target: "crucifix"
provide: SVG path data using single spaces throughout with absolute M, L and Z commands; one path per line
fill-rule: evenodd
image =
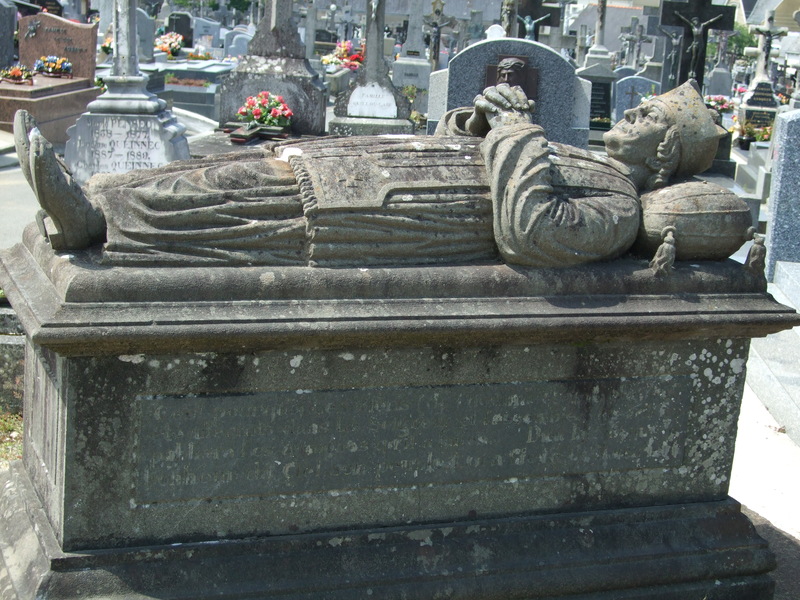
M 544 3 L 540 0 L 521 0 L 517 8 L 518 13 L 517 17 L 519 22 L 524 24 L 525 28 L 525 38 L 529 40 L 538 41 L 540 26 L 560 27 L 561 21 L 561 7 L 556 3 Z
M 659 30 L 664 34 L 669 42 L 669 49 L 666 55 L 664 65 L 667 70 L 668 75 L 667 84 L 670 89 L 676 87 L 679 74 L 679 70 L 680 64 L 679 55 L 682 43 L 682 35 L 674 31 L 668 31 L 659 25 Z
M 675 0 L 666 0 L 662 3 L 661 16 L 661 25 L 665 27 L 681 27 L 683 31 L 683 37 L 685 49 L 681 56 L 679 72 L 676 83 L 680 84 L 693 77 L 702 89 L 705 67 L 705 51 L 709 29 L 713 26 L 715 30 L 731 31 L 734 27 L 735 7 L 710 4 L 712 0 L 701 0 L 690 2 L 682 2 Z
M 439 58 L 441 37 L 441 32 L 443 28 L 448 27 L 452 28 L 456 23 L 456 19 L 449 16 L 445 16 L 443 11 L 444 5 L 443 0 L 433 0 L 432 5 L 432 14 L 423 18 L 424 22 L 430 29 L 430 58 L 433 70 L 437 70 Z
M 767 17 L 766 21 L 761 27 L 750 27 L 750 32 L 760 36 L 759 45 L 759 56 L 756 69 L 755 79 L 770 80 L 769 71 L 770 58 L 773 40 L 784 36 L 788 34 L 788 29 L 784 27 L 774 27 L 774 11 L 769 11 Z

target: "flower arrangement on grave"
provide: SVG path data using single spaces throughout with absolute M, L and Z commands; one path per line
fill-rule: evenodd
M 175 32 L 167 32 L 155 39 L 154 45 L 156 49 L 165 52 L 172 57 L 178 56 L 184 45 L 184 39 L 182 35 Z
M 766 127 L 756 128 L 754 130 L 755 141 L 761 141 L 765 142 L 771 140 L 772 132 L 772 126 L 764 126 Z
M 43 56 L 35 61 L 33 68 L 35 72 L 50 76 L 71 76 L 72 72 L 72 63 L 65 57 L 60 57 L 53 55 L 48 56 Z
M 734 105 L 727 97 L 720 95 L 705 95 L 704 99 L 706 106 L 720 113 L 730 113 L 735 109 Z
M 255 96 L 251 96 L 246 99 L 244 105 L 240 107 L 237 113 L 238 119 L 248 123 L 247 127 L 252 128 L 260 126 L 289 127 L 293 113 L 280 95 L 274 95 L 267 91 L 261 91 Z
M 192 52 L 188 54 L 187 59 L 190 60 L 207 61 L 213 59 L 212 55 L 208 52 L 200 52 L 196 53 Z
M 22 64 L 16 64 L 1 70 L 0 71 L 0 76 L 4 80 L 13 83 L 28 83 L 32 84 L 34 73 Z
M 109 35 L 100 46 L 100 49 L 104 54 L 109 55 L 113 54 L 113 38 Z
M 322 64 L 326 66 L 345 68 L 355 71 L 360 67 L 364 59 L 363 48 L 354 51 L 352 41 L 347 40 L 342 42 L 337 43 L 334 52 L 321 57 Z

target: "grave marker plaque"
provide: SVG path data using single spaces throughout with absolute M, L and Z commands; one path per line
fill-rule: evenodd
M 19 54 L 21 63 L 30 66 L 42 56 L 54 55 L 67 58 L 72 64 L 72 72 L 74 77 L 94 79 L 95 74 L 97 35 L 97 25 L 80 24 L 46 13 L 21 18 L 19 22 L 20 40 Z

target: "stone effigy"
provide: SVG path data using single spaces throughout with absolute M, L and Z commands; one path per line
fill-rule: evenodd
M 127 175 L 93 178 L 83 190 L 72 183 L 31 122 L 18 117 L 20 153 L 44 212 L 16 247 L 0 252 L 0 283 L 26 330 L 24 457 L 0 477 L 0 581 L 4 598 L 43 600 L 129 598 L 430 598 L 647 598 L 651 600 L 770 600 L 774 557 L 727 491 L 750 339 L 800 324 L 797 314 L 767 295 L 760 242 L 745 267 L 731 260 L 679 260 L 680 247 L 701 251 L 680 231 L 736 217 L 694 199 L 682 210 L 682 194 L 639 203 L 639 198 L 698 182 L 670 183 L 703 165 L 696 148 L 718 136 L 713 126 L 682 132 L 683 95 L 646 105 L 616 131 L 616 160 L 549 143 L 531 119 L 531 105 L 509 87 L 487 89 L 473 109 L 447 117 L 450 127 L 488 129 L 485 140 L 474 135 L 336 140 L 278 144 L 265 153 L 180 163 Z M 653 260 L 620 254 L 633 243 L 651 207 L 666 224 Z M 650 160 L 631 152 L 634 131 L 655 151 Z M 605 251 L 587 239 L 586 233 L 605 235 Z
M 717 229 L 712 221 L 697 222 L 697 207 L 680 223 L 641 217 L 639 196 L 652 213 L 664 214 L 663 205 L 675 206 L 684 188 L 671 186 L 668 194 L 653 191 L 706 169 L 723 131 L 715 122 L 691 82 L 625 113 L 627 117 L 605 136 L 610 160 L 580 149 L 547 141 L 543 129 L 531 122 L 536 109 L 519 88 L 501 84 L 479 97 L 474 108 L 450 111 L 434 138 L 330 140 L 285 143 L 271 148 L 272 157 L 223 156 L 201 162 L 178 162 L 167 167 L 120 176 L 98 176 L 81 191 L 58 167 L 47 142 L 21 121 L 17 136 L 22 156 L 28 156 L 33 185 L 48 216 L 45 229 L 55 249 L 77 250 L 103 242 L 100 263 L 108 265 L 142 264 L 297 265 L 329 266 L 447 264 L 501 261 L 531 267 L 558 267 L 616 258 L 631 248 L 641 224 L 649 227 L 643 247 L 652 254 L 659 245 L 661 229 L 675 224 L 679 259 L 724 259 L 747 239 L 750 215 L 745 204 L 721 188 L 700 190 L 699 197 L 716 196 L 715 215 L 729 224 L 724 236 L 707 243 L 698 255 L 694 238 Z M 86 223 L 76 222 L 77 215 L 88 215 Z

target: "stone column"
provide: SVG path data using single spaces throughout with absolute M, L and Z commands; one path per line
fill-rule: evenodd
M 610 69 L 611 63 L 611 56 L 608 50 L 605 46 L 605 36 L 606 0 L 599 0 L 597 9 L 598 13 L 596 22 L 594 43 L 589 49 L 586 56 L 584 66 L 586 68 L 595 65 L 601 65 Z
M 166 108 L 166 103 L 146 89 L 148 77 L 139 71 L 136 24 L 137 0 L 116 0 L 112 19 L 114 50 L 111 74 L 103 79 L 108 90 L 87 106 L 88 112 L 83 114 L 68 132 L 69 139 L 66 144 L 65 158 L 77 182 L 83 183 L 96 173 L 123 173 L 134 169 L 159 167 L 172 161 L 190 158 L 188 144 L 184 135 L 185 129 Z

